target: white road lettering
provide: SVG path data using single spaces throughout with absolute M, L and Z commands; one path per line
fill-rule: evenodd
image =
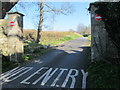
M 70 86 L 70 88 L 74 88 L 75 82 L 76 81 L 75 77 L 78 75 L 79 71 L 75 69 L 70 69 L 70 70 L 66 78 L 61 87 L 63 87 L 63 89 L 66 85 L 70 77 L 71 79 L 72 77 L 72 82 Z M 73 75 L 71 75 L 73 71 L 77 72 Z
M 11 79 L 11 81 L 14 80 L 23 75 L 32 69 L 34 68 L 32 67 L 26 67 L 29 69 L 15 77 Z
M 51 85 L 51 86 L 55 86 L 55 85 L 62 75 L 65 70 L 69 70 L 67 69 L 60 68 L 61 71 L 57 77 Z
M 26 82 L 35 75 L 39 73 L 41 70 L 46 69 L 47 69 L 47 67 L 43 67 L 41 68 L 34 73 L 30 76 L 24 80 L 19 83 L 24 84 L 30 84 L 30 82 Z
M 83 75 L 82 84 L 82 89 L 85 89 L 86 87 L 86 81 L 88 74 L 88 72 L 84 73 L 86 72 L 82 69 L 81 71 Z
M 88 73 L 89 72 L 85 72 L 82 68 L 79 72 L 79 70 L 74 69 L 70 69 L 69 72 L 68 69 L 64 68 L 55 68 L 41 67 L 41 68 L 37 70 L 32 74 L 26 78 L 20 81 L 22 82 L 19 83 L 24 84 L 30 84 L 30 83 L 34 85 L 38 83 L 39 81 L 40 83 L 40 85 L 45 85 L 48 81 L 52 80 L 53 81 L 49 83 L 53 83 L 49 86 L 54 87 L 59 87 L 63 88 L 67 87 L 67 83 L 68 85 L 70 84 L 69 88 L 73 88 L 75 87 L 76 79 L 76 78 L 81 70 L 82 76 L 80 77 L 84 77 L 82 79 L 82 84 L 81 88 L 84 89 L 86 88 L 86 84 Z M 33 69 L 33 67 L 17 67 L 13 69 L 0 75 L 0 80 L 2 81 L 1 84 L 3 84 L 5 82 L 9 82 L 21 77 L 21 76 L 25 74 L 27 75 L 26 73 Z M 68 74 L 67 74 L 65 79 L 61 86 L 57 85 L 58 81 L 62 78 L 62 74 L 63 76 L 66 70 L 67 72 L 68 70 Z M 36 77 L 37 74 L 40 74 L 38 78 L 36 79 L 34 80 L 36 81 L 31 82 L 32 78 Z M 52 77 L 54 77 L 54 76 L 57 71 L 58 71 L 58 72 L 58 77 L 57 75 L 54 80 Z M 40 72 L 42 71 L 46 71 L 44 73 Z M 61 70 L 59 71 L 57 70 Z
M 17 67 L 11 70 L 1 74 L 0 77 L 1 77 L 9 73 L 14 71 L 15 70 L 19 68 L 20 67 Z
M 52 73 L 51 72 L 53 68 L 51 68 L 48 71 L 46 71 L 46 73 L 44 73 L 41 77 L 38 78 L 35 82 L 32 83 L 32 84 L 35 84 L 38 83 L 44 77 L 43 81 L 41 82 L 41 85 L 45 85 L 45 84 L 53 75 L 58 70 L 58 68 L 55 69 Z M 50 73 L 51 73 L 51 74 Z M 45 77 L 44 76 L 45 76 Z
M 20 70 L 6 78 L 4 79 L 7 80 L 12 77 L 23 71 L 27 69 L 27 67 L 24 67 L 24 68 Z
M 22 71 L 26 68 L 24 67 L 22 67 L 20 68 L 16 70 L 16 69 L 9 72 L 5 75 L 0 78 L 1 79 L 3 79 L 9 76 L 11 77 L 12 76 L 17 75 L 15 74 Z

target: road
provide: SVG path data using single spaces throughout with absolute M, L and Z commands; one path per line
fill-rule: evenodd
M 85 70 L 90 61 L 88 58 L 90 51 L 90 47 L 87 46 L 88 42 L 87 38 L 83 37 L 85 38 L 79 38 L 74 40 L 68 41 L 63 44 L 59 45 L 56 49 L 54 49 L 47 53 L 42 56 L 39 57 L 34 60 L 24 64 L 23 65 L 5 73 L 1 74 L 0 81 L 1 79 L 1 83 L 3 90 L 5 89 L 12 88 L 25 88 L 28 90 L 31 88 L 35 89 L 40 88 L 87 88 L 87 78 L 89 74 Z

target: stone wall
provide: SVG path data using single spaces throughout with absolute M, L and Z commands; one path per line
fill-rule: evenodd
M 108 34 L 105 28 L 104 22 L 102 20 L 98 20 L 98 22 L 95 18 L 96 13 L 94 12 L 98 9 L 95 7 L 94 8 L 94 3 L 91 3 L 90 7 L 89 10 L 90 8 L 91 20 L 91 36 L 92 36 L 91 40 L 92 38 L 91 43 L 91 56 L 92 60 L 101 60 L 107 58 L 118 58 L 118 54 L 117 49 L 108 36 Z
M 9 56 L 10 61 L 21 62 L 22 60 L 22 56 L 24 51 L 23 44 L 23 15 L 21 13 L 15 12 L 11 12 L 13 13 L 8 13 L 8 19 L 5 20 L 5 19 L 0 20 L 0 28 L 1 26 L 0 31 L 1 29 L 0 34 L 0 49 L 3 55 L 5 56 Z M 10 26 L 10 22 L 14 22 L 14 26 Z

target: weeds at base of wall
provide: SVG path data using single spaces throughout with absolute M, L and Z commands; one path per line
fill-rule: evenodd
M 39 44 L 29 41 L 28 40 L 26 44 L 25 42 L 25 48 L 24 46 L 25 52 L 23 56 L 24 62 L 26 62 L 34 59 L 35 58 L 36 58 L 44 54 L 45 53 L 46 53 L 51 50 L 51 48 L 47 48 L 45 49 L 41 47 L 43 45 Z M 4 61 L 3 59 L 2 64 L 2 72 L 5 72 L 14 68 L 20 65 L 19 63 L 15 62 L 5 61 L 7 60 Z
M 7 61 L 2 61 L 2 73 L 3 73 L 16 67 L 19 66 L 19 63 Z
M 119 78 L 120 74 L 120 71 L 119 73 L 120 69 L 117 65 L 112 65 L 107 63 L 103 61 L 98 61 L 96 62 L 92 62 L 87 69 L 87 70 L 89 73 L 89 78 L 91 82 L 90 81 L 91 85 L 91 88 L 104 88 L 108 89 L 109 88 L 113 88 L 117 90 L 119 90 L 120 86 L 120 76 Z

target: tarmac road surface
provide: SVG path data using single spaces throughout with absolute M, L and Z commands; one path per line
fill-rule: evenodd
M 3 90 L 5 89 L 12 88 L 20 89 L 23 90 L 20 88 L 27 88 L 24 90 L 28 90 L 31 88 L 39 90 L 39 88 L 86 88 L 88 87 L 87 82 L 87 78 L 89 74 L 85 70 L 90 61 L 88 58 L 90 54 L 90 47 L 87 46 L 88 42 L 88 39 L 84 37 L 83 38 L 79 38 L 74 40 L 68 41 L 61 45 L 60 45 L 55 49 L 47 53 L 40 57 L 36 58 L 36 59 L 21 66 L 13 69 L 10 71 L 1 74 L 0 79 Z

